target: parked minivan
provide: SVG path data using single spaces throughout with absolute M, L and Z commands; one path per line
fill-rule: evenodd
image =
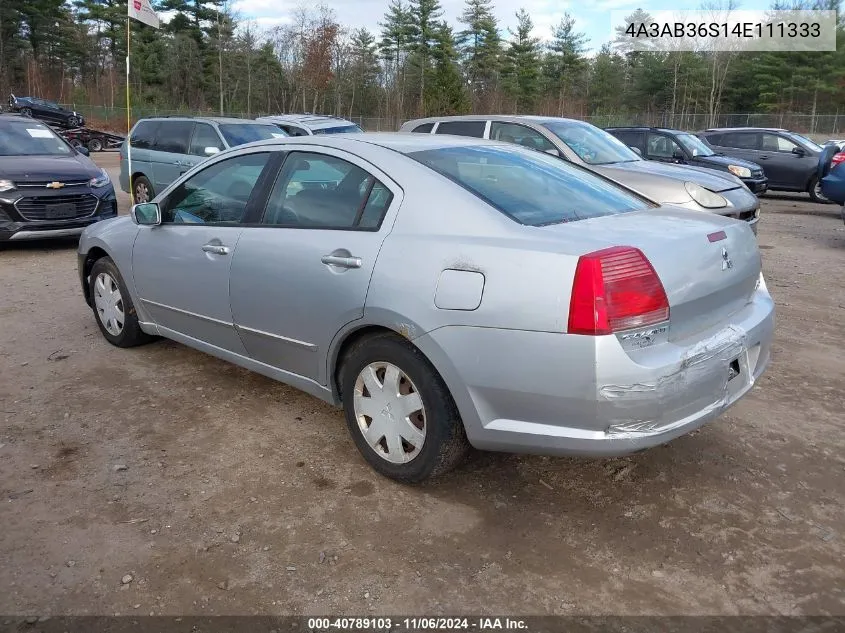
M 799 134 L 785 129 L 773 128 L 712 128 L 699 133 L 697 135 L 715 150 L 759 164 L 763 169 L 768 180 L 768 189 L 781 191 L 808 192 L 813 202 L 828 202 L 821 189 L 817 172 L 819 160 L 823 148 L 813 141 Z
M 131 148 L 132 192 L 135 203 L 148 202 L 180 176 L 205 159 L 229 148 L 252 142 L 288 136 L 284 131 L 275 126 L 247 119 L 191 117 L 153 117 L 139 120 L 130 132 L 129 142 L 123 142 L 120 153 L 121 164 L 119 181 L 123 191 L 130 193 L 129 152 Z

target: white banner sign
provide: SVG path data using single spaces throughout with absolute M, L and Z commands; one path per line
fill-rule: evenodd
M 149 0 L 128 0 L 128 16 L 159 30 L 160 27 L 160 21 L 157 15 L 151 6 Z

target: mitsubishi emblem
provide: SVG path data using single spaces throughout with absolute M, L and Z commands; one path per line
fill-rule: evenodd
M 727 270 L 733 268 L 733 263 L 730 257 L 726 248 L 722 246 L 722 271 Z

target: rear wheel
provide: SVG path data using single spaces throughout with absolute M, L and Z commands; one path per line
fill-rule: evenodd
M 103 144 L 100 138 L 93 138 L 89 140 L 89 141 L 87 146 L 90 152 L 101 152 L 103 148 Z
M 815 175 L 811 180 L 808 188 L 808 192 L 812 200 L 817 203 L 830 203 L 829 199 L 824 196 L 821 190 L 821 184 L 818 178 Z
M 67 125 L 70 127 L 74 128 L 79 126 L 80 122 L 78 118 L 74 116 L 72 116 L 67 119 Z
M 152 185 L 148 179 L 144 176 L 138 176 L 133 179 L 133 196 L 135 204 L 140 204 L 150 202 L 155 196 Z
M 341 393 L 347 425 L 358 450 L 374 469 L 383 475 L 402 482 L 415 483 L 447 472 L 460 463 L 468 452 L 469 444 L 456 406 L 443 380 L 419 350 L 394 334 L 384 334 L 365 338 L 354 345 L 346 355 L 340 370 Z
M 20 113 L 24 116 L 28 117 L 32 117 L 32 110 L 29 108 L 21 108 Z
M 125 348 L 137 346 L 152 341 L 153 337 L 143 332 L 140 327 L 134 305 L 120 273 L 111 258 L 103 257 L 95 262 L 91 270 L 89 282 L 94 314 L 101 332 L 108 342 L 115 346 Z

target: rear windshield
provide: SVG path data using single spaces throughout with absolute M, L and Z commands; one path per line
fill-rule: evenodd
M 276 126 L 272 125 L 254 124 L 220 124 L 219 128 L 224 138 L 230 147 L 234 147 L 245 144 L 258 141 L 286 137 L 288 134 Z
M 31 120 L 26 119 L 19 121 L 4 121 L 0 126 L 0 156 L 34 156 L 38 155 L 67 156 L 73 153 L 71 147 L 48 127 Z
M 362 129 L 356 125 L 350 124 L 352 125 L 323 128 L 313 130 L 313 135 L 348 133 L 363 133 Z
M 529 150 L 504 146 L 463 146 L 412 152 L 409 156 L 462 186 L 517 222 L 533 226 L 555 224 L 622 213 L 647 208 L 651 205 L 626 190 L 587 171 L 550 156 Z

